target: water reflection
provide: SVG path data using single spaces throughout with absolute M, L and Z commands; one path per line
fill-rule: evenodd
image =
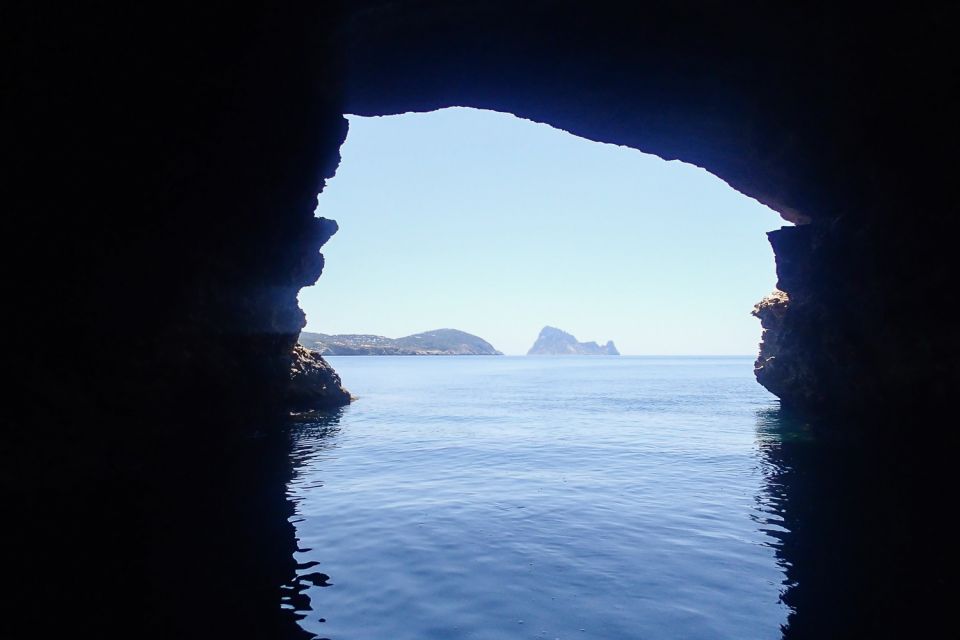
M 952 554 L 952 544 L 943 528 L 946 479 L 945 467 L 938 463 L 943 453 L 934 445 L 918 450 L 918 441 L 900 440 L 879 434 L 896 432 L 876 423 L 861 428 L 848 424 L 810 423 L 780 409 L 758 415 L 757 441 L 765 463 L 766 490 L 762 500 L 768 517 L 764 523 L 785 576 L 782 600 L 792 610 L 782 630 L 784 639 L 837 638 L 937 637 L 949 627 L 947 553 Z
M 284 424 L 263 424 L 258 434 L 222 436 L 198 429 L 193 438 L 144 442 L 132 437 L 106 446 L 81 442 L 61 451 L 21 452 L 23 472 L 19 486 L 4 485 L 4 504 L 25 516 L 10 520 L 6 548 L 17 551 L 5 565 L 4 576 L 17 586 L 0 619 L 0 638 L 48 638 L 67 634 L 100 638 L 240 638 L 303 639 L 315 637 L 296 624 L 302 610 L 309 608 L 304 587 L 324 584 L 323 575 L 309 566 L 297 564 L 293 504 L 286 494 L 296 461 L 293 431 Z M 325 416 L 314 422 L 333 429 L 339 416 Z
M 948 626 L 948 574 L 945 564 L 951 545 L 944 542 L 940 514 L 944 511 L 945 467 L 935 464 L 936 456 L 875 435 L 883 429 L 863 430 L 847 425 L 811 423 L 779 409 L 759 413 L 756 434 L 764 479 L 758 527 L 766 533 L 783 574 L 781 599 L 791 612 L 781 629 L 784 640 L 835 638 L 938 637 Z M 291 434 L 292 482 L 299 483 L 290 500 L 314 487 L 302 483 L 318 476 L 305 473 L 298 477 L 298 470 L 334 454 L 339 432 L 339 415 L 301 421 Z M 301 619 L 308 614 L 313 621 L 324 615 L 305 593 L 312 586 L 328 586 L 336 580 L 319 571 L 324 567 L 311 563 L 300 565 L 284 599 L 284 607 Z
M 315 412 L 292 417 L 289 435 L 291 471 L 290 479 L 287 484 L 287 499 L 294 508 L 303 500 L 300 496 L 304 490 L 313 490 L 321 488 L 323 483 L 302 484 L 296 493 L 290 489 L 300 469 L 336 446 L 336 437 L 340 431 L 342 409 L 332 412 Z M 283 587 L 281 608 L 291 614 L 294 619 L 301 620 L 313 612 L 311 600 L 307 592 L 312 587 L 331 587 L 330 576 L 318 570 L 319 562 L 315 561 L 296 563 L 296 573 Z M 299 547 L 300 539 L 295 539 L 297 555 L 309 553 L 312 549 Z M 308 638 L 317 638 L 315 634 L 304 630 Z M 300 519 L 294 518 L 290 522 L 294 524 Z

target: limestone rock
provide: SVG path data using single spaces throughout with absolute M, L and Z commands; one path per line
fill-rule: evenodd
M 755 305 L 752 314 L 760 320 L 763 330 L 759 353 L 754 368 L 755 375 L 759 383 L 775 394 L 781 396 L 790 383 L 789 367 L 779 359 L 782 347 L 781 328 L 790 302 L 788 294 L 780 290 L 776 290 Z
M 288 389 L 288 405 L 291 410 L 297 411 L 335 408 L 349 404 L 352 399 L 351 395 L 342 385 L 340 377 L 319 353 L 298 344 L 294 347 L 290 373 L 290 381 Z

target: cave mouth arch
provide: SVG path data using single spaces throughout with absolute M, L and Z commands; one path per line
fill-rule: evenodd
M 626 147 L 598 143 L 505 113 L 465 108 L 449 108 L 431 112 L 371 118 L 352 116 L 338 172 L 318 198 L 317 215 L 338 220 L 340 232 L 326 248 L 325 272 L 315 287 L 303 289 L 299 298 L 307 319 L 306 332 L 324 334 L 380 334 L 395 338 L 441 327 L 457 327 L 486 338 L 507 354 L 525 354 L 542 325 L 568 325 L 587 340 L 609 334 L 626 354 L 755 354 L 760 331 L 748 310 L 775 286 L 771 252 L 763 234 L 776 224 L 772 212 L 701 169 L 685 163 L 671 162 Z M 518 323 L 525 327 L 526 337 L 516 336 Z
M 23 64 L 13 78 L 22 117 L 11 144 L 20 160 L 11 181 L 22 186 L 12 204 L 26 239 L 10 257 L 18 264 L 45 264 L 72 277 L 24 284 L 18 292 L 38 317 L 59 317 L 67 300 L 73 324 L 84 329 L 72 347 L 95 374 L 67 394 L 62 406 L 113 405 L 98 389 L 122 389 L 123 410 L 136 410 L 148 390 L 215 413 L 235 405 L 277 406 L 302 318 L 295 296 L 319 275 L 318 251 L 330 234 L 312 218 L 316 194 L 336 168 L 346 113 L 374 116 L 459 106 L 490 109 L 545 123 L 592 140 L 619 144 L 705 168 L 734 187 L 802 225 L 774 236 L 780 289 L 790 294 L 789 309 L 774 304 L 769 320 L 780 337 L 776 378 L 780 397 L 802 410 L 873 414 L 871 407 L 946 403 L 953 371 L 912 310 L 952 287 L 953 272 L 942 263 L 953 231 L 950 210 L 955 127 L 950 98 L 955 46 L 947 20 L 911 8 L 866 16 L 856 7 L 835 7 L 828 16 L 817 6 L 644 4 L 587 6 L 577 2 L 371 2 L 325 4 L 292 12 L 264 9 L 247 13 L 204 10 L 185 23 L 178 14 L 139 16 L 135 28 L 117 28 L 110 16 L 63 14 L 55 9 L 26 8 L 15 43 Z M 18 397 L 44 400 L 45 362 L 57 360 L 53 347 L 40 358 L 27 349 L 16 355 L 25 372 Z M 39 201 L 35 194 L 49 192 L 54 162 L 61 192 Z M 115 344 L 137 344 L 132 366 L 118 367 L 129 355 Z M 115 319 L 140 318 L 140 326 Z

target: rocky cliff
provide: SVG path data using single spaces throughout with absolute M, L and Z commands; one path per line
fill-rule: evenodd
M 578 342 L 574 336 L 554 327 L 546 326 L 541 331 L 537 339 L 526 355 L 620 355 L 613 342 L 609 340 L 603 347 L 594 341 L 588 342 Z
M 301 332 L 300 343 L 308 346 L 323 355 L 503 355 L 488 342 L 477 336 L 454 329 L 439 329 L 394 339 L 376 335 L 362 334 L 348 334 L 330 335 L 318 333 Z

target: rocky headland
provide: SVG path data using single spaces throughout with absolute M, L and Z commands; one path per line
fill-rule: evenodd
M 620 355 L 613 342 L 609 340 L 603 347 L 594 341 L 586 342 L 580 342 L 572 335 L 555 327 L 545 326 L 541 331 L 536 341 L 526 355 Z
M 503 355 L 488 342 L 477 336 L 454 329 L 439 329 L 394 339 L 382 336 L 365 334 L 348 334 L 330 335 L 318 333 L 301 332 L 299 342 L 323 356 L 330 355 Z

